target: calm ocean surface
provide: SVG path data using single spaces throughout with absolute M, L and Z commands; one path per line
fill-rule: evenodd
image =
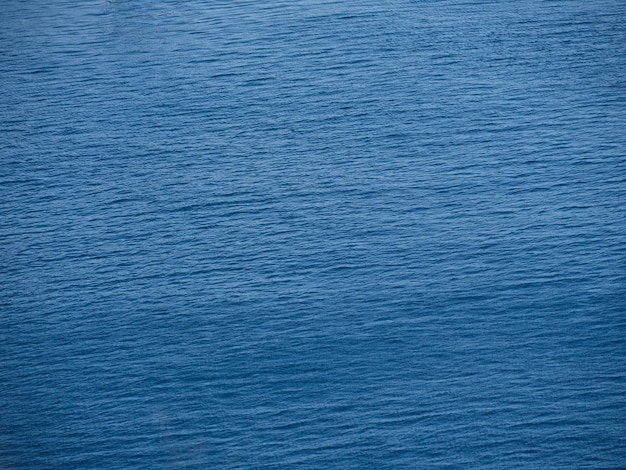
M 176 0 L 3 0 L 0 19 L 0 469 L 346 468 L 626 468 L 626 4 L 621 0 L 291 0 L 180 1 Z

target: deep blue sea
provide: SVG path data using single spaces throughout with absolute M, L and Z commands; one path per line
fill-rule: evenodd
M 626 468 L 626 3 L 622 0 L 82 0 L 4 0 L 0 8 L 0 469 L 467 469 L 541 469 Z

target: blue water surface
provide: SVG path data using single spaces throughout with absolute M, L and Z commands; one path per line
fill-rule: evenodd
M 347 468 L 626 468 L 626 3 L 620 0 L 291 0 L 83 0 L 4 0 L 0 12 L 0 463 L 1 469 Z

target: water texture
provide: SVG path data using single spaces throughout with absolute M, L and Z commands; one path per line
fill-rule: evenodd
M 0 9 L 0 463 L 1 469 L 261 468 L 626 468 L 626 4 L 620 0 L 381 0 L 205 1 L 147 0 L 4 0 Z

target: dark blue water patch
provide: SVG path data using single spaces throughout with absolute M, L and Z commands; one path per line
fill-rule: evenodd
M 626 9 L 616 1 L 428 2 L 259 2 L 89 1 L 78 5 L 58 0 L 6 3 L 0 23 L 0 174 L 2 262 L 0 298 L 0 466 L 11 468 L 262 468 L 513 467 L 586 468 L 625 467 L 625 263 Z

